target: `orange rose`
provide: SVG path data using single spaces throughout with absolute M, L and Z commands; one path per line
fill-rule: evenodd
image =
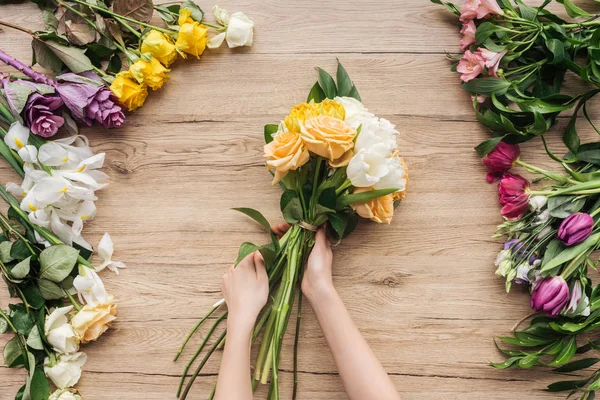
M 310 119 L 301 125 L 301 137 L 309 151 L 323 157 L 328 159 L 332 165 L 345 165 L 350 161 L 347 152 L 352 150 L 354 146 L 354 139 L 356 136 L 357 132 L 343 121 L 334 117 L 322 115 Z
M 275 169 L 275 176 L 273 182 L 275 184 L 285 177 L 290 170 L 296 170 L 309 161 L 310 155 L 299 134 L 295 132 L 287 131 L 285 132 L 279 132 L 270 143 L 264 146 L 265 159 L 267 157 L 267 165 L 269 169 Z
M 393 217 L 394 211 L 394 194 L 390 194 L 385 196 L 370 200 L 364 203 L 351 204 L 351 206 L 357 213 L 360 217 L 366 218 L 378 223 L 383 223 L 390 224 Z M 356 194 L 373 190 L 372 188 L 358 188 L 352 193 Z

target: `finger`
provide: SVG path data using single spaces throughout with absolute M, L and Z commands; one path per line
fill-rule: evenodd
M 320 246 L 327 247 L 327 242 L 328 242 L 326 234 L 325 227 L 320 227 L 316 234 L 315 243 L 315 245 Z
M 233 265 L 229 267 L 228 272 L 230 274 L 232 274 L 233 273 L 235 269 L 235 265 Z
M 239 267 L 246 268 L 254 268 L 254 253 L 249 253 L 238 265 L 238 269 Z
M 262 255 L 258 250 L 256 253 L 255 251 L 255 259 L 254 257 L 257 279 L 260 281 L 268 281 L 268 276 L 266 270 L 266 265 L 264 259 Z
M 283 236 L 290 228 L 291 226 L 289 223 L 285 222 L 274 226 L 271 228 L 273 232 L 274 233 L 279 237 Z

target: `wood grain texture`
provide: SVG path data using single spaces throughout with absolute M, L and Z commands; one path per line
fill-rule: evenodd
M 87 236 L 94 244 L 109 230 L 116 245 L 116 258 L 127 262 L 128 267 L 119 277 L 104 273 L 105 284 L 119 299 L 119 318 L 111 331 L 85 349 L 89 356 L 79 388 L 86 399 L 174 399 L 177 382 L 184 365 L 170 361 L 193 324 L 219 296 L 220 277 L 235 257 L 242 241 L 263 242 L 269 240 L 260 228 L 229 208 L 243 206 L 260 209 L 272 221 L 278 221 L 279 188 L 272 187 L 262 160 L 262 126 L 282 119 L 293 104 L 303 101 L 316 78 L 314 65 L 333 70 L 337 56 L 348 69 L 369 109 L 399 126 L 401 148 L 410 168 L 410 192 L 390 227 L 361 222 L 360 233 L 349 238 L 335 250 L 335 283 L 357 324 L 406 399 L 561 399 L 540 390 L 558 377 L 547 371 L 495 371 L 486 364 L 499 358 L 492 337 L 506 333 L 528 310 L 526 293 L 505 294 L 502 280 L 494 276 L 493 260 L 501 245 L 491 238 L 500 219 L 494 187 L 485 183 L 484 170 L 472 148 L 488 134 L 475 120 L 470 102 L 444 58 L 444 51 L 456 51 L 459 36 L 453 19 L 441 8 L 423 0 L 340 1 L 224 0 L 219 4 L 231 11 L 242 10 L 256 21 L 256 44 L 252 49 L 207 51 L 201 61 L 176 62 L 171 80 L 160 92 L 152 93 L 144 107 L 129 118 L 127 128 L 117 131 L 85 130 L 96 150 L 107 152 L 106 170 L 112 183 L 99 197 L 97 218 L 86 226 Z M 306 306 L 301 330 L 299 399 L 346 399 L 334 364 L 311 310 Z M 0 5 L 0 18 L 32 28 L 41 28 L 40 13 L 33 4 Z M 0 35 L 0 48 L 19 58 L 30 61 L 29 38 L 21 33 L 5 30 Z M 0 368 L 0 399 L 10 399 L 24 380 L 22 372 Z M 286 336 L 282 362 L 282 399 L 290 399 L 293 336 Z M 191 399 L 205 399 L 215 383 L 218 362 L 211 362 L 192 392 Z M 538 142 L 523 145 L 528 161 L 548 164 Z M 18 179 L 4 163 L 0 163 L 0 183 Z M 558 133 L 548 134 L 551 146 L 560 148 Z M 5 307 L 9 299 L 4 289 L 0 290 L 0 306 Z M 207 11 L 212 4 L 198 1 Z M 197 335 L 190 349 L 202 339 Z

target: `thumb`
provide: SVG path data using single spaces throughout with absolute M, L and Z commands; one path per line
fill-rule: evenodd
M 260 251 L 256 251 L 254 255 L 255 269 L 256 269 L 257 279 L 260 281 L 268 281 L 268 276 L 266 271 L 266 267 L 264 259 Z

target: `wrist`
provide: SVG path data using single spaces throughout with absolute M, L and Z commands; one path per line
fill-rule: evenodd
M 227 319 L 227 323 L 228 337 L 230 332 L 233 333 L 233 332 L 241 334 L 250 334 L 253 330 L 256 321 L 256 317 L 246 315 L 230 314 Z
M 338 297 L 338 295 L 333 284 L 324 283 L 317 285 L 307 285 L 306 288 L 303 284 L 302 290 L 304 294 L 311 304 L 315 303 L 319 303 L 326 302 L 333 298 Z

